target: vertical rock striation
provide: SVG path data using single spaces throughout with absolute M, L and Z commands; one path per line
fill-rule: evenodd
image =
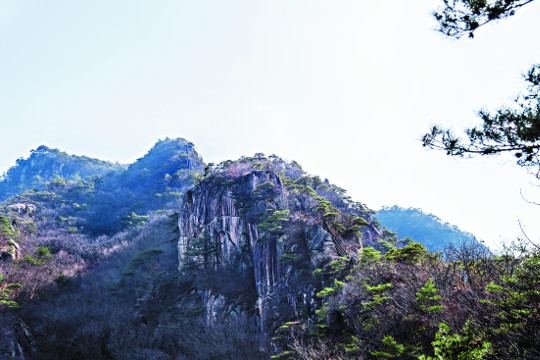
M 309 311 L 313 307 L 316 282 L 311 274 L 314 270 L 341 256 L 353 256 L 363 245 L 359 235 L 338 236 L 327 225 L 321 213 L 314 210 L 317 204 L 315 192 L 310 195 L 288 189 L 276 170 L 250 170 L 233 177 L 229 173 L 213 174 L 186 193 L 179 217 L 179 232 L 178 253 L 180 270 L 184 270 L 187 264 L 195 265 L 198 282 L 206 281 L 200 288 L 201 298 L 209 319 L 219 315 L 217 308 L 233 311 L 251 311 L 259 316 L 264 327 L 275 326 L 278 319 L 291 318 L 300 311 Z M 214 283 L 207 280 L 213 273 Z M 237 307 L 238 303 L 243 303 L 243 308 Z M 369 233 L 370 238 L 377 235 Z M 242 282 L 236 279 L 244 277 Z

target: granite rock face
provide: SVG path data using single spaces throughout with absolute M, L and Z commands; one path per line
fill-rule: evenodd
M 36 345 L 33 337 L 25 323 L 19 318 L 12 316 L 0 316 L 0 360 L 21 360 L 32 359 L 37 356 Z
M 8 206 L 6 208 L 7 211 L 16 213 L 22 216 L 25 215 L 27 216 L 34 215 L 36 211 L 36 206 L 31 204 L 16 203 Z
M 0 239 L 0 261 L 6 261 L 19 260 L 23 257 L 21 249 L 18 243 L 11 239 L 4 241 Z
M 210 176 L 187 193 L 179 217 L 179 233 L 178 251 L 180 270 L 188 263 L 198 263 L 198 274 L 213 273 L 220 285 L 210 284 L 201 294 L 209 321 L 223 312 L 251 311 L 259 317 L 264 327 L 273 327 L 274 317 L 283 317 L 287 313 L 308 312 L 313 310 L 316 282 L 311 274 L 316 269 L 341 256 L 352 256 L 362 248 L 361 235 L 338 236 L 328 227 L 321 214 L 313 210 L 317 203 L 313 197 L 287 189 L 276 171 L 250 170 L 238 176 Z M 228 282 L 236 291 L 221 291 Z M 378 235 L 366 227 L 370 239 Z M 242 283 L 233 279 L 238 276 L 244 276 Z M 227 279 L 219 275 L 230 274 Z M 244 306 L 237 306 L 241 301 Z
M 2 216 L 3 225 L 4 229 L 3 236 L 0 236 L 0 261 L 20 260 L 23 256 L 23 252 L 20 245 L 16 239 L 19 227 L 25 228 L 31 223 L 36 210 L 36 206 L 31 204 L 14 203 L 5 207 L 5 212 L 7 216 Z

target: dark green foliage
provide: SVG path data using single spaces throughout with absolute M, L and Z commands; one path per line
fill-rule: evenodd
M 52 255 L 50 251 L 47 247 L 41 246 L 40 246 L 35 249 L 37 253 L 33 256 L 27 253 L 22 260 L 15 261 L 18 263 L 25 264 L 23 263 L 39 266 L 43 266 L 52 259 Z
M 129 261 L 130 266 L 137 267 L 150 262 L 155 259 L 157 259 L 160 254 L 164 253 L 165 252 L 161 249 L 146 249 L 146 250 L 136 253 L 133 258 Z
M 71 284 L 72 283 L 72 279 L 70 277 L 63 275 L 65 274 L 59 274 L 54 280 L 56 284 L 60 289 L 64 289 L 68 288 Z
M 406 246 L 398 249 L 396 247 L 385 254 L 385 258 L 392 262 L 397 262 L 410 264 L 417 263 L 423 261 L 431 261 L 437 259 L 437 254 L 433 254 L 427 251 L 423 245 L 419 243 L 412 242 Z
M 519 165 L 527 167 L 540 167 L 539 153 L 540 149 L 540 64 L 532 66 L 525 76 L 527 83 L 526 90 L 517 97 L 513 106 L 503 107 L 494 113 L 482 110 L 478 114 L 483 123 L 481 126 L 465 129 L 466 139 L 461 138 L 448 129 L 443 129 L 439 126 L 433 126 L 429 133 L 425 134 L 422 139 L 423 145 L 433 149 L 445 150 L 448 155 L 462 156 L 512 154 L 516 157 Z M 442 32 L 448 36 L 459 38 L 463 34 L 468 33 L 472 38 L 476 29 L 488 23 L 514 15 L 516 10 L 535 0 L 443 0 L 444 6 L 434 14 Z
M 418 303 L 418 309 L 420 312 L 429 314 L 434 313 L 438 313 L 443 312 L 444 306 L 440 304 L 442 297 L 438 295 L 438 291 L 435 287 L 431 278 L 430 278 L 422 288 L 416 294 L 416 300 Z
M 14 233 L 14 231 L 8 218 L 4 216 L 0 216 L 0 239 L 8 239 L 13 237 Z
M 377 250 L 372 247 L 367 247 L 362 250 L 358 256 L 358 262 L 356 266 L 358 269 L 362 269 L 372 267 L 377 264 L 379 260 L 382 256 L 381 252 Z
M 445 323 L 441 323 L 435 341 L 433 341 L 434 357 L 422 355 L 418 358 L 421 360 L 479 360 L 490 359 L 493 351 L 491 343 L 485 341 L 484 333 L 473 328 L 472 322 L 468 320 L 465 325 L 463 330 L 463 334 L 458 333 L 450 334 L 451 330 Z
M 205 231 L 198 237 L 191 241 L 183 255 L 184 256 L 184 260 L 182 264 L 182 269 L 190 273 L 197 270 L 206 269 L 210 266 L 212 262 L 217 260 L 217 256 L 219 253 L 219 249 L 216 243 L 211 243 L 209 234 Z
M 398 359 L 414 357 L 417 351 L 417 350 L 414 346 L 408 345 L 406 346 L 397 342 L 391 335 L 383 337 L 382 343 L 384 344 L 384 350 L 380 351 L 372 351 L 371 354 L 373 356 L 377 359 Z
M 491 22 L 510 17 L 514 15 L 516 10 L 535 0 L 443 0 L 443 7 L 434 12 L 434 17 L 439 23 L 439 30 L 445 35 L 458 38 L 466 34 L 472 38 L 475 30 Z
M 150 217 L 148 216 L 138 215 L 133 212 L 131 212 L 125 216 L 121 219 L 122 223 L 126 226 L 137 226 L 144 225 L 148 219 Z
M 38 256 L 45 258 L 49 258 L 52 256 L 50 251 L 47 247 L 43 246 L 40 246 L 36 248 L 36 253 L 37 251 Z
M 342 289 L 344 285 L 344 283 L 343 282 L 336 279 L 334 279 L 334 283 L 332 287 L 327 287 L 322 290 L 316 294 L 317 297 L 322 298 L 326 297 Z
M 467 137 L 465 140 L 453 134 L 452 130 L 444 130 L 437 126 L 433 127 L 430 132 L 423 137 L 423 144 L 431 148 L 444 150 L 450 155 L 464 156 L 481 155 L 497 155 L 503 153 L 512 153 L 516 158 L 519 165 L 527 167 L 538 167 L 540 163 L 539 157 L 540 145 L 540 65 L 534 65 L 525 76 L 528 85 L 525 93 L 519 96 L 512 108 L 506 107 L 499 110 L 493 114 L 483 110 L 479 112 L 479 116 L 483 123 L 480 127 L 469 128 L 465 132 Z
M 17 289 L 22 289 L 23 285 L 16 283 L 8 283 L 4 275 L 0 273 L 0 312 L 3 307 L 12 308 L 18 308 L 21 306 L 17 302 L 12 300 L 12 298 Z
M 376 241 L 377 243 L 376 247 L 380 249 L 386 253 L 397 248 L 400 242 L 398 239 L 397 234 L 385 228 L 384 228 L 382 232 L 382 238 L 381 238 Z
M 294 261 L 298 260 L 297 256 L 294 254 L 281 254 L 279 258 L 280 260 L 285 262 L 286 261 Z
M 495 331 L 497 339 L 507 342 L 506 347 L 493 349 L 500 356 L 528 359 L 537 358 L 540 354 L 540 344 L 538 340 L 540 333 L 540 252 L 537 251 L 521 260 L 515 270 L 501 275 L 499 279 L 494 279 L 486 285 L 486 290 L 491 294 L 486 299 L 482 300 L 496 316 L 491 317 L 487 323 L 481 323 L 485 328 L 489 326 L 491 331 Z
M 318 293 L 324 302 L 317 312 L 318 322 L 316 326 L 301 322 L 297 328 L 291 348 L 302 360 L 321 357 L 352 358 L 448 360 L 453 359 L 537 359 L 540 354 L 537 340 L 540 335 L 538 311 L 540 302 L 540 264 L 538 252 L 514 247 L 503 256 L 494 257 L 487 253 L 462 250 L 462 261 L 442 260 L 436 255 L 430 254 L 420 244 L 412 243 L 403 248 L 393 250 L 383 256 L 372 248 L 365 248 L 360 255 L 357 263 L 337 288 L 329 287 Z M 475 263 L 469 271 L 463 271 L 465 264 Z
M 257 226 L 260 231 L 268 231 L 270 232 L 282 229 L 281 222 L 288 220 L 289 216 L 290 210 L 274 210 L 276 211 L 268 210 L 265 214 L 261 222 Z

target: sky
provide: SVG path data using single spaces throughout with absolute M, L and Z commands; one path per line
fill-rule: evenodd
M 348 190 L 349 195 L 373 209 L 393 205 L 419 208 L 474 234 L 491 246 L 522 236 L 518 219 L 531 239 L 540 239 L 539 207 L 523 200 L 540 202 L 538 181 L 510 157 L 459 159 L 421 147 L 420 137 L 435 123 L 457 130 L 479 124 L 476 111 L 507 106 L 524 87 L 522 74 L 533 64 L 540 61 L 540 47 L 534 45 L 540 36 L 540 2 L 533 2 L 511 18 L 477 31 L 475 39 L 449 39 L 436 32 L 431 12 L 440 5 L 440 0 L 327 1 L 309 0 L 91 1 L 69 1 L 25 2 L 14 0 L 0 0 L 0 174 L 42 143 L 72 153 L 129 164 L 145 154 L 158 139 L 182 137 L 192 141 L 207 162 L 218 162 L 260 152 L 298 161 L 311 174 L 318 175 Z

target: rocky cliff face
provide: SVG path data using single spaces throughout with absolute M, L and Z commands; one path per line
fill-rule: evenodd
M 20 245 L 16 239 L 25 238 L 20 234 L 22 233 L 26 234 L 33 231 L 34 226 L 33 219 L 36 209 L 35 205 L 27 204 L 15 203 L 0 208 L 0 213 L 4 214 L 7 216 L 0 215 L 0 261 L 20 260 L 23 256 L 23 252 Z
M 4 316 L 0 315 L 0 359 L 20 360 L 31 359 L 36 355 L 35 342 L 33 337 L 25 323 L 19 318 L 12 316 Z
M 319 189 L 299 183 L 297 179 L 287 177 L 284 169 L 278 172 L 283 165 L 267 161 L 252 168 L 244 169 L 240 174 L 230 165 L 221 171 L 211 175 L 186 194 L 178 225 L 180 233 L 178 245 L 180 271 L 192 271 L 199 280 L 201 298 L 209 320 L 223 312 L 251 311 L 259 316 L 265 328 L 272 328 L 281 321 L 312 313 L 316 306 L 315 294 L 322 284 L 312 274 L 314 270 L 321 268 L 340 257 L 352 257 L 362 246 L 362 237 L 366 236 L 371 239 L 378 236 L 377 230 L 368 215 L 336 201 L 335 205 L 320 193 L 334 194 L 325 185 Z

